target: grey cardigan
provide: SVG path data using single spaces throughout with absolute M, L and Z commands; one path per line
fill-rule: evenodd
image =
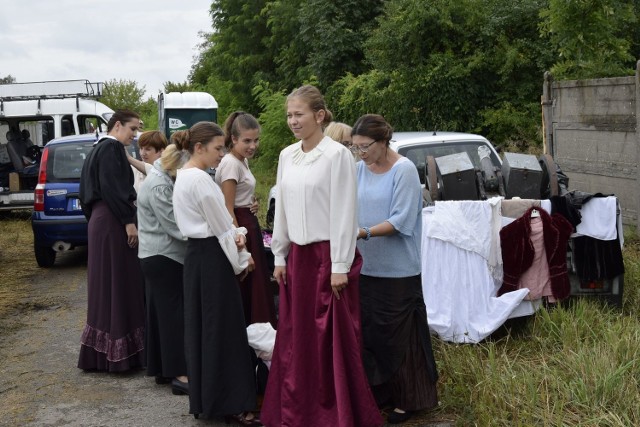
M 140 187 L 137 202 L 138 209 L 137 214 L 139 239 L 138 258 L 144 258 L 157 255 L 165 256 L 183 265 L 187 242 L 176 224 L 173 209 L 173 191 L 174 183 L 170 176 L 163 170 L 158 159 Z

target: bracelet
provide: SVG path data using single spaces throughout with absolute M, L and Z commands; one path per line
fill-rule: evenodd
M 371 232 L 369 228 L 370 227 L 362 227 L 366 234 L 366 236 L 362 239 L 366 241 L 369 240 L 371 237 Z

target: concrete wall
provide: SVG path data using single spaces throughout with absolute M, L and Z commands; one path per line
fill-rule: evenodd
M 619 198 L 624 224 L 638 225 L 640 201 L 638 184 L 640 171 L 638 167 L 639 143 L 638 126 L 640 102 L 635 102 L 639 94 L 638 75 L 626 77 L 553 82 L 551 75 L 546 72 L 542 99 L 545 136 L 545 152 L 550 153 L 570 179 L 570 189 L 594 193 L 615 194 Z

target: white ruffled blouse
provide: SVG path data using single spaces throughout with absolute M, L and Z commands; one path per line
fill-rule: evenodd
M 197 168 L 191 168 L 178 170 L 173 196 L 174 210 L 175 219 L 179 229 L 186 238 L 204 238 L 216 236 L 223 250 L 230 262 L 236 275 L 240 273 L 248 266 L 250 253 L 245 250 L 239 252 L 235 243 L 235 238 L 238 233 L 246 235 L 247 231 L 244 227 L 236 228 L 230 215 L 225 205 L 224 196 L 221 190 L 208 173 Z

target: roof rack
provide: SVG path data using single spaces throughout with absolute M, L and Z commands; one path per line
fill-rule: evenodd
M 0 84 L 0 101 L 39 99 L 87 98 L 99 98 L 102 94 L 104 83 L 100 82 L 92 83 L 86 80 L 66 80 L 4 84 Z

